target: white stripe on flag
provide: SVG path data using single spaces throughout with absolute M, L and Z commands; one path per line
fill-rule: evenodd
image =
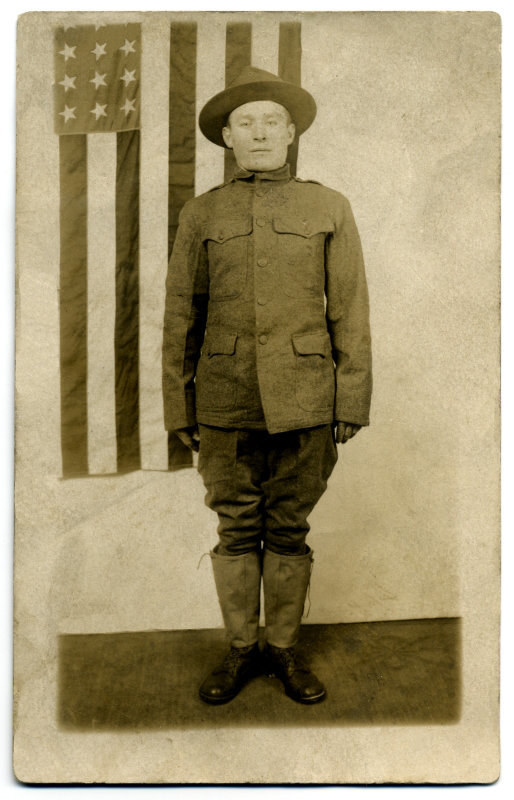
M 302 19 L 301 32 L 301 78 L 302 86 L 310 91 L 313 87 L 326 85 L 324 74 L 323 59 L 312 56 L 321 52 L 323 48 L 322 40 L 323 34 L 316 22 L 316 16 L 303 15 Z M 297 171 L 298 176 L 305 179 L 314 178 L 322 183 L 323 179 L 319 172 L 320 166 L 325 164 L 326 159 L 320 157 L 319 143 L 317 142 L 318 118 L 313 126 L 302 135 L 301 144 L 298 150 Z M 329 124 L 327 128 L 320 127 L 319 130 L 332 131 L 329 119 Z M 321 115 L 321 107 L 318 103 L 317 118 Z M 333 174 L 327 182 L 329 186 L 333 184 Z M 327 168 L 332 170 L 331 163 Z M 319 76 L 315 73 L 319 68 Z
M 156 80 L 155 75 L 163 76 L 163 65 L 169 65 L 169 26 L 149 21 L 143 28 L 142 59 L 142 79 L 140 199 L 140 424 L 141 460 L 143 469 L 164 470 L 168 469 L 167 436 L 164 426 L 162 388 L 162 362 L 161 358 L 168 242 L 168 188 L 169 92 L 168 79 Z
M 252 19 L 252 65 L 276 74 L 278 73 L 279 26 L 279 21 L 272 15 L 261 14 L 261 15 Z
M 225 15 L 219 15 L 214 19 L 205 14 L 203 19 L 198 20 L 197 57 L 197 81 L 196 120 L 201 109 L 210 97 L 224 89 L 225 85 L 225 30 L 226 22 Z M 195 196 L 202 193 L 224 181 L 224 149 L 208 141 L 197 127 L 196 170 Z
M 116 247 L 115 240 L 116 133 L 90 134 L 87 139 L 88 177 L 88 299 L 88 364 L 87 385 L 88 407 L 88 465 L 90 474 L 117 472 L 117 465 L 115 410 L 114 363 L 115 280 Z

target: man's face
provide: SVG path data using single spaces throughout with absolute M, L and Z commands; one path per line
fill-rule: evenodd
M 288 146 L 292 143 L 295 133 L 295 126 L 290 120 L 289 114 L 283 106 L 273 101 L 264 100 L 250 102 L 238 107 L 230 114 L 227 126 L 223 128 L 222 133 L 226 145 L 233 150 L 237 165 L 251 171 L 268 171 L 280 168 L 286 162 Z

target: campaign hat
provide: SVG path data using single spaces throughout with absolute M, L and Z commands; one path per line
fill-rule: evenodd
M 199 125 L 202 132 L 208 139 L 219 146 L 226 147 L 222 134 L 222 128 L 226 126 L 229 115 L 237 107 L 253 101 L 270 100 L 280 104 L 288 110 L 295 125 L 297 135 L 302 134 L 312 123 L 316 115 L 316 104 L 311 94 L 300 86 L 283 80 L 277 75 L 249 65 L 222 91 L 211 98 L 203 107 L 199 116 Z

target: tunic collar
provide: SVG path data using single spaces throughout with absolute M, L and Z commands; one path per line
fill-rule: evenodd
M 252 178 L 256 180 L 284 181 L 290 179 L 290 167 L 288 162 L 279 168 L 268 172 L 257 172 L 249 171 L 243 168 L 237 168 L 234 174 L 234 180 L 251 180 Z

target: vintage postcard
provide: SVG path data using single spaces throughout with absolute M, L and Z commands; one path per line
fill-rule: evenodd
M 14 769 L 18 780 L 31 783 L 273 784 L 492 783 L 499 775 L 499 575 L 500 17 L 490 12 L 183 12 L 32 12 L 19 17 L 17 53 L 16 475 Z

